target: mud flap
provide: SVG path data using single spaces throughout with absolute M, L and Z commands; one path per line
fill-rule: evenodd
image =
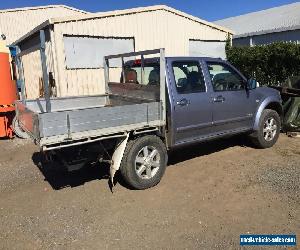
M 118 145 L 113 154 L 112 158 L 112 162 L 110 168 L 110 176 L 112 187 L 114 184 L 113 179 L 115 174 L 117 170 L 119 170 L 121 163 L 126 147 L 129 138 L 129 134 L 127 134 L 126 138 Z

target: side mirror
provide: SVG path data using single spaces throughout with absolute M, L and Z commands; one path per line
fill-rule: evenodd
M 257 82 L 254 78 L 250 78 L 247 82 L 247 89 L 250 90 L 255 89 L 257 86 Z

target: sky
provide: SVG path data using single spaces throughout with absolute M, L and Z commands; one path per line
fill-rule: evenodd
M 213 21 L 229 17 L 240 15 L 247 13 L 261 10 L 278 6 L 291 3 L 297 2 L 299 1 L 285 0 L 231 0 L 197 0 L 139 0 L 64 0 L 9 0 L 0 2 L 0 9 L 26 7 L 58 4 L 62 4 L 92 12 L 98 12 L 146 6 L 162 4 L 166 5 L 206 20 L 209 21 Z

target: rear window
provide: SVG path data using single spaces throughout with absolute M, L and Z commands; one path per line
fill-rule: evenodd
M 160 67 L 158 63 L 153 63 L 149 64 L 145 64 L 144 69 L 144 80 L 142 84 L 142 69 L 140 64 L 136 64 L 132 66 L 126 65 L 125 65 L 124 69 L 125 83 L 133 83 L 147 85 L 159 85 L 160 79 Z M 121 75 L 121 82 L 123 82 L 123 78 Z

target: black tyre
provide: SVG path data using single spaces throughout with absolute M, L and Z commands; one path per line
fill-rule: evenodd
M 133 140 L 129 141 L 125 150 L 123 158 L 121 164 L 120 168 L 121 174 L 127 184 L 136 189 L 146 189 L 157 185 L 160 181 L 165 171 L 167 163 L 167 153 L 166 148 L 164 144 L 159 137 L 152 135 L 146 135 L 148 136 L 139 137 Z
M 250 138 L 254 145 L 259 148 L 267 148 L 271 147 L 277 142 L 280 132 L 281 124 L 281 120 L 279 115 L 276 111 L 268 109 L 267 109 L 262 112 L 262 114 L 259 123 L 259 129 L 254 134 L 250 136 Z
M 14 133 L 20 138 L 24 139 L 28 139 L 29 137 L 29 136 L 19 125 L 19 123 L 17 117 L 15 116 L 12 123 Z

